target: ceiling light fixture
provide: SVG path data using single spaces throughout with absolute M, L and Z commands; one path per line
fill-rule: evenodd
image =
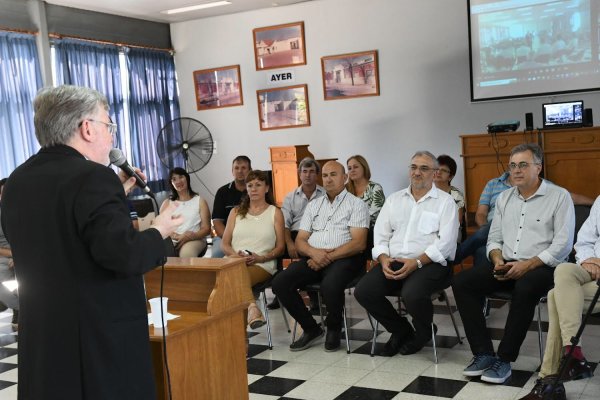
M 170 10 L 161 11 L 161 13 L 170 14 L 182 13 L 197 10 L 215 7 L 229 5 L 231 4 L 231 1 L 217 1 L 209 3 L 200 4 L 193 6 L 184 7 Z

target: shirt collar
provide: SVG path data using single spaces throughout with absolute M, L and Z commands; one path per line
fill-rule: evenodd
M 431 188 L 420 200 L 420 201 L 429 197 L 434 198 L 438 198 L 440 190 L 436 187 L 434 183 L 432 183 L 432 187 Z M 413 197 L 410 189 L 411 189 L 410 185 L 405 189 L 404 189 L 402 193 L 404 196 L 408 196 Z
M 542 196 L 546 194 L 547 194 L 548 188 L 548 184 L 546 180 L 542 178 L 540 186 L 538 188 L 534 194 L 527 199 L 530 199 L 538 196 Z M 520 193 L 517 186 L 516 188 L 515 186 L 515 193 L 519 198 L 524 199 L 522 195 Z
M 317 193 L 325 193 L 325 192 L 324 188 L 319 185 L 317 185 L 315 190 L 312 195 L 311 198 L 315 196 L 316 196 Z M 300 186 L 295 190 L 295 194 L 298 195 L 303 195 L 304 193 L 302 190 L 302 186 Z
M 506 182 L 508 179 L 510 175 L 510 172 L 506 171 L 508 172 L 504 172 L 498 179 L 498 181 L 506 184 Z

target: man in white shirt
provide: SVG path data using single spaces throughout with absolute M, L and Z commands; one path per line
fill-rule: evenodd
M 304 350 L 323 335 L 323 331 L 305 306 L 297 290 L 311 283 L 320 282 L 321 293 L 328 312 L 326 321 L 327 333 L 325 344 L 325 351 L 335 351 L 339 348 L 343 313 L 345 286 L 364 270 L 364 258 L 362 254 L 366 246 L 366 241 L 369 224 L 369 213 L 366 204 L 360 199 L 347 192 L 344 186 L 347 178 L 343 164 L 330 160 L 323 168 L 322 175 L 326 195 L 309 203 L 304 212 L 295 244 L 298 252 L 303 257 L 275 276 L 272 285 L 273 291 L 290 314 L 302 327 L 303 335 L 289 347 L 291 351 Z
M 486 249 L 491 265 L 478 265 L 455 276 L 453 282 L 453 291 L 474 358 L 462 373 L 466 376 L 481 376 L 482 381 L 503 384 L 511 375 L 511 362 L 515 361 L 534 315 L 536 305 L 552 286 L 555 267 L 566 260 L 572 249 L 575 221 L 573 201 L 566 190 L 538 177 L 542 169 L 543 152 L 537 144 L 525 143 L 511 149 L 509 168 L 513 187 L 501 193 L 497 200 Z M 486 295 L 503 290 L 510 290 L 512 294 L 503 336 L 496 356 L 481 306 Z
M 568 354 L 572 347 L 570 340 L 577 332 L 581 324 L 583 309 L 588 307 L 598 288 L 597 280 L 600 279 L 600 196 L 593 205 L 588 218 L 579 230 L 575 246 L 576 256 L 576 264 L 569 263 L 559 264 L 554 274 L 554 288 L 548 294 L 548 304 L 549 326 L 543 362 L 540 368 L 539 377 L 531 392 L 520 400 L 540 400 L 545 399 L 562 400 L 567 399 L 563 382 L 591 377 L 593 373 L 583 354 L 579 345 L 573 346 L 571 357 L 568 361 L 566 369 L 560 378 L 558 384 L 554 385 L 562 358 Z M 596 304 L 594 311 L 600 310 L 600 306 Z
M 392 334 L 381 355 L 392 356 L 399 352 L 404 355 L 420 351 L 431 337 L 431 326 L 433 318 L 433 307 L 431 301 L 431 294 L 449 286 L 452 268 L 447 262 L 455 255 L 459 223 L 456 205 L 452 196 L 436 188 L 433 182 L 435 172 L 438 167 L 436 157 L 428 151 L 418 151 L 412 158 L 409 167 L 410 187 L 388 196 L 375 224 L 373 258 L 380 262 L 360 281 L 355 290 L 355 296 L 359 303 Z M 412 317 L 413 327 L 405 317 L 400 316 L 386 296 L 390 295 L 400 290 L 407 311 Z

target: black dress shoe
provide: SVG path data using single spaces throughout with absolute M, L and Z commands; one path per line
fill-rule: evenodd
M 414 332 L 411 327 L 411 329 L 404 332 L 398 333 L 392 333 L 389 340 L 386 343 L 380 355 L 386 357 L 391 357 L 395 355 L 399 352 L 401 347 L 408 341 L 412 340 L 414 337 Z
M 274 298 L 267 306 L 268 309 L 271 310 L 279 309 L 280 307 L 280 305 L 277 296 L 274 297 Z
M 567 365 L 560 379 L 561 382 L 565 382 L 589 378 L 593 376 L 592 368 L 585 358 L 581 360 L 570 357 L 567 363 Z M 561 363 L 562 365 L 562 358 Z
M 338 350 L 340 346 L 341 338 L 341 330 L 332 329 L 328 329 L 327 331 L 325 343 L 325 351 L 329 352 L 333 352 Z
M 314 341 L 315 341 L 323 336 L 324 332 L 322 328 L 318 326 L 318 328 L 312 331 L 304 332 L 301 337 L 290 345 L 290 351 L 301 351 L 306 349 L 312 345 Z
M 420 351 L 431 338 L 431 335 L 423 334 L 414 337 L 412 340 L 408 341 L 401 346 L 399 350 L 400 354 L 404 355 L 408 355 L 416 353 Z M 433 328 L 435 333 L 437 333 L 437 327 L 434 323 Z
M 558 383 L 554 384 L 555 378 L 556 380 L 556 375 L 550 375 L 541 379 L 537 379 L 536 383 L 530 393 L 519 399 L 520 400 L 566 400 L 566 396 L 565 389 L 562 383 Z

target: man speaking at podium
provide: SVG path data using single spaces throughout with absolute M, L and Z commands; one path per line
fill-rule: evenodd
M 154 222 L 153 228 L 140 233 L 133 229 L 124 193 L 134 185 L 134 179 L 119 178 L 107 165 L 116 127 L 109 118 L 107 99 L 93 89 L 71 86 L 41 89 L 34 101 L 35 132 L 42 149 L 14 171 L 7 181 L 2 198 L 2 226 L 12 248 L 20 298 L 18 398 L 23 400 L 76 399 L 156 399 L 148 333 L 148 325 L 142 274 L 163 263 L 165 255 L 163 240 L 183 221 L 173 215 L 175 207 L 166 209 Z

